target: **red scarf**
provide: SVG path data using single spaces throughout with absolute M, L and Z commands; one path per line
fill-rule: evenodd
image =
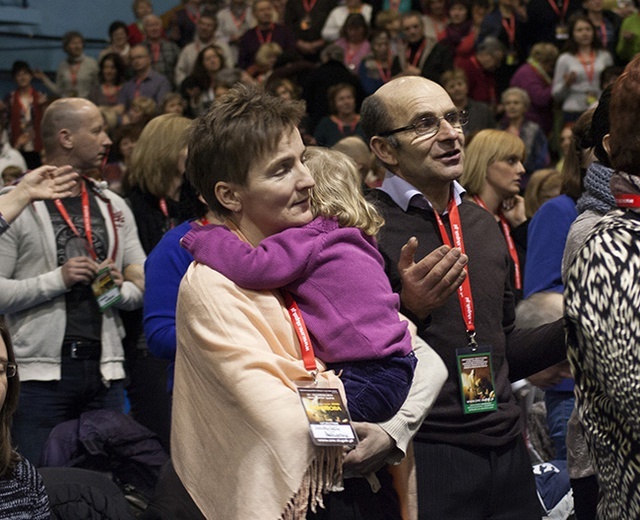
M 22 133 L 21 124 L 23 106 L 20 100 L 20 94 L 17 90 L 12 93 L 10 121 L 11 131 L 11 143 L 13 147 Z M 38 92 L 32 87 L 30 87 L 30 94 L 32 98 L 31 108 L 32 114 L 32 122 L 34 130 L 34 151 L 39 153 L 42 149 L 42 145 L 40 127 L 42 116 L 42 110 L 39 101 Z

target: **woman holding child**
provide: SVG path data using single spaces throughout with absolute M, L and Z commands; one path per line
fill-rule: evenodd
M 342 447 L 320 447 L 312 444 L 307 418 L 296 388 L 316 378 L 320 386 L 343 390 L 342 381 L 317 358 L 318 373 L 314 375 L 305 368 L 288 309 L 279 290 L 250 290 L 196 261 L 183 278 L 177 306 L 177 351 L 173 409 L 172 454 L 175 472 L 195 504 L 205 517 L 233 519 L 268 518 L 370 518 L 400 518 L 398 503 L 387 471 L 377 471 L 383 489 L 374 495 L 367 479 L 345 478 L 343 493 L 331 492 L 342 480 L 342 466 L 358 474 L 367 474 L 402 458 L 412 435 L 435 398 L 443 379 L 442 366 L 426 345 L 415 349 L 418 362 L 403 409 L 384 423 L 354 423 L 361 443 L 345 457 Z M 302 228 L 315 220 L 309 194 L 315 183 L 305 163 L 305 149 L 296 126 L 304 110 L 300 104 L 239 87 L 214 105 L 213 109 L 197 122 L 190 139 L 187 171 L 191 181 L 226 227 L 255 248 L 264 240 L 291 228 Z M 329 347 L 339 349 L 339 343 Z

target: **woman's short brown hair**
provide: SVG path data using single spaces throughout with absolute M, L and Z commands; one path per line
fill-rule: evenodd
M 215 197 L 215 187 L 218 182 L 226 182 L 241 186 L 246 186 L 250 168 L 257 161 L 276 151 L 284 133 L 295 129 L 304 115 L 305 105 L 300 101 L 287 100 L 265 93 L 256 86 L 236 85 L 225 96 L 216 100 L 208 113 L 197 119 L 189 138 L 189 152 L 186 169 L 189 180 L 206 201 L 211 209 L 222 216 L 228 214 L 228 210 Z

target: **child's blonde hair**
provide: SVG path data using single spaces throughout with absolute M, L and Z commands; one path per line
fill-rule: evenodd
M 356 227 L 368 235 L 375 236 L 379 230 L 384 224 L 384 220 L 373 205 L 364 198 L 362 191 L 362 182 L 355 162 L 342 152 L 319 147 L 309 147 L 305 154 L 305 161 L 316 183 L 310 194 L 311 208 L 315 216 L 321 216 L 327 218 L 336 217 L 341 227 Z

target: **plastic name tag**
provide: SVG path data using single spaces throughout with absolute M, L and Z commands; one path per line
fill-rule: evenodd
M 109 267 L 106 267 L 100 270 L 91 285 L 94 295 L 98 303 L 101 312 L 103 312 L 121 299 L 121 294 L 119 288 L 116 284 L 111 274 Z
M 351 421 L 348 411 L 337 388 L 298 387 L 298 392 L 309 423 L 312 442 L 317 446 L 355 446 L 359 442 Z
M 474 348 L 468 348 L 456 349 L 457 363 L 463 409 L 465 414 L 496 411 L 497 407 L 497 402 L 492 364 L 492 356 L 490 347 L 480 347 Z

